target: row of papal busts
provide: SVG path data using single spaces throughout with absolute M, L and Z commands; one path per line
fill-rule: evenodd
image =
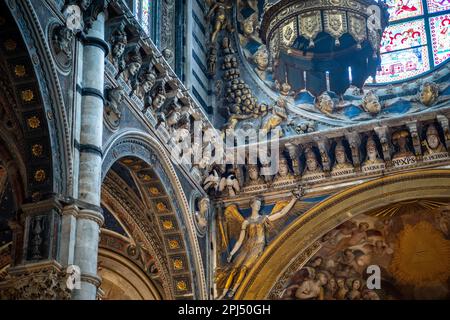
M 330 170 L 331 176 L 342 176 L 351 174 L 355 172 L 355 168 L 352 158 L 352 154 L 348 143 L 343 139 L 339 139 L 334 143 L 330 153 L 331 157 L 321 154 L 317 147 L 310 145 L 305 148 L 300 158 L 303 165 L 299 170 L 303 180 L 315 180 L 325 177 L 323 166 L 324 157 L 327 157 L 326 161 L 331 161 Z M 245 186 L 260 185 L 266 183 L 276 183 L 282 181 L 291 180 L 295 178 L 295 170 L 291 169 L 293 160 L 281 154 L 278 163 L 278 173 L 274 176 L 268 177 L 262 174 L 261 168 L 256 164 L 247 164 L 246 171 Z M 391 137 L 393 148 L 391 157 L 393 166 L 401 166 L 409 164 L 413 164 L 417 162 L 417 158 L 415 154 L 410 132 L 406 128 L 393 133 Z M 361 162 L 362 171 L 366 172 L 383 170 L 385 167 L 385 162 L 383 154 L 385 148 L 380 142 L 376 135 L 369 135 L 363 144 L 361 152 L 364 158 Z M 423 141 L 421 143 L 424 161 L 428 161 L 439 160 L 448 158 L 448 153 L 437 127 L 432 123 L 426 128 Z

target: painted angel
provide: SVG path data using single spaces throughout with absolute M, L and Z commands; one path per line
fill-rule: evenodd
M 292 197 L 290 201 L 279 201 L 274 207 L 271 214 L 267 215 L 261 215 L 260 212 L 262 204 L 262 199 L 258 197 L 253 198 L 250 203 L 251 211 L 250 216 L 246 219 L 241 215 L 236 205 L 230 205 L 226 208 L 222 217 L 218 220 L 219 234 L 222 250 L 227 250 L 230 238 L 235 238 L 239 234 L 238 238 L 227 258 L 228 265 L 217 273 L 216 282 L 219 288 L 223 288 L 222 295 L 218 298 L 222 300 L 225 296 L 232 297 L 242 282 L 247 272 L 254 264 L 260 255 L 262 254 L 266 244 L 266 234 L 268 229 L 272 227 L 272 223 L 286 215 L 292 208 L 296 202 L 304 193 L 303 189 L 299 188 L 292 192 Z

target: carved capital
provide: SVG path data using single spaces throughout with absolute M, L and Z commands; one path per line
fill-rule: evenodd
M 17 267 L 10 270 L 7 280 L 1 283 L 0 284 L 0 299 L 17 300 L 69 300 L 71 296 L 71 292 L 67 287 L 66 283 L 67 279 L 67 274 L 57 263 L 49 263 L 47 264 L 39 264 Z

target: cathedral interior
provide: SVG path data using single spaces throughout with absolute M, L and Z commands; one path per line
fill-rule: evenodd
M 11 300 L 371 300 L 450 299 L 450 0 L 0 0 L 0 299 Z

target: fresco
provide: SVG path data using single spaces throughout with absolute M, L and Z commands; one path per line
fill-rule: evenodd
M 400 203 L 373 213 L 361 215 L 343 223 L 323 236 L 320 241 L 322 247 L 302 268 L 294 272 L 288 280 L 281 299 L 296 299 L 300 300 L 319 299 L 329 300 L 430 299 L 450 299 L 450 207 L 429 200 L 421 200 L 407 203 Z M 372 281 L 368 286 L 367 279 L 372 273 L 367 273 L 367 268 L 372 265 L 379 266 L 381 279 L 379 290 L 371 287 Z

